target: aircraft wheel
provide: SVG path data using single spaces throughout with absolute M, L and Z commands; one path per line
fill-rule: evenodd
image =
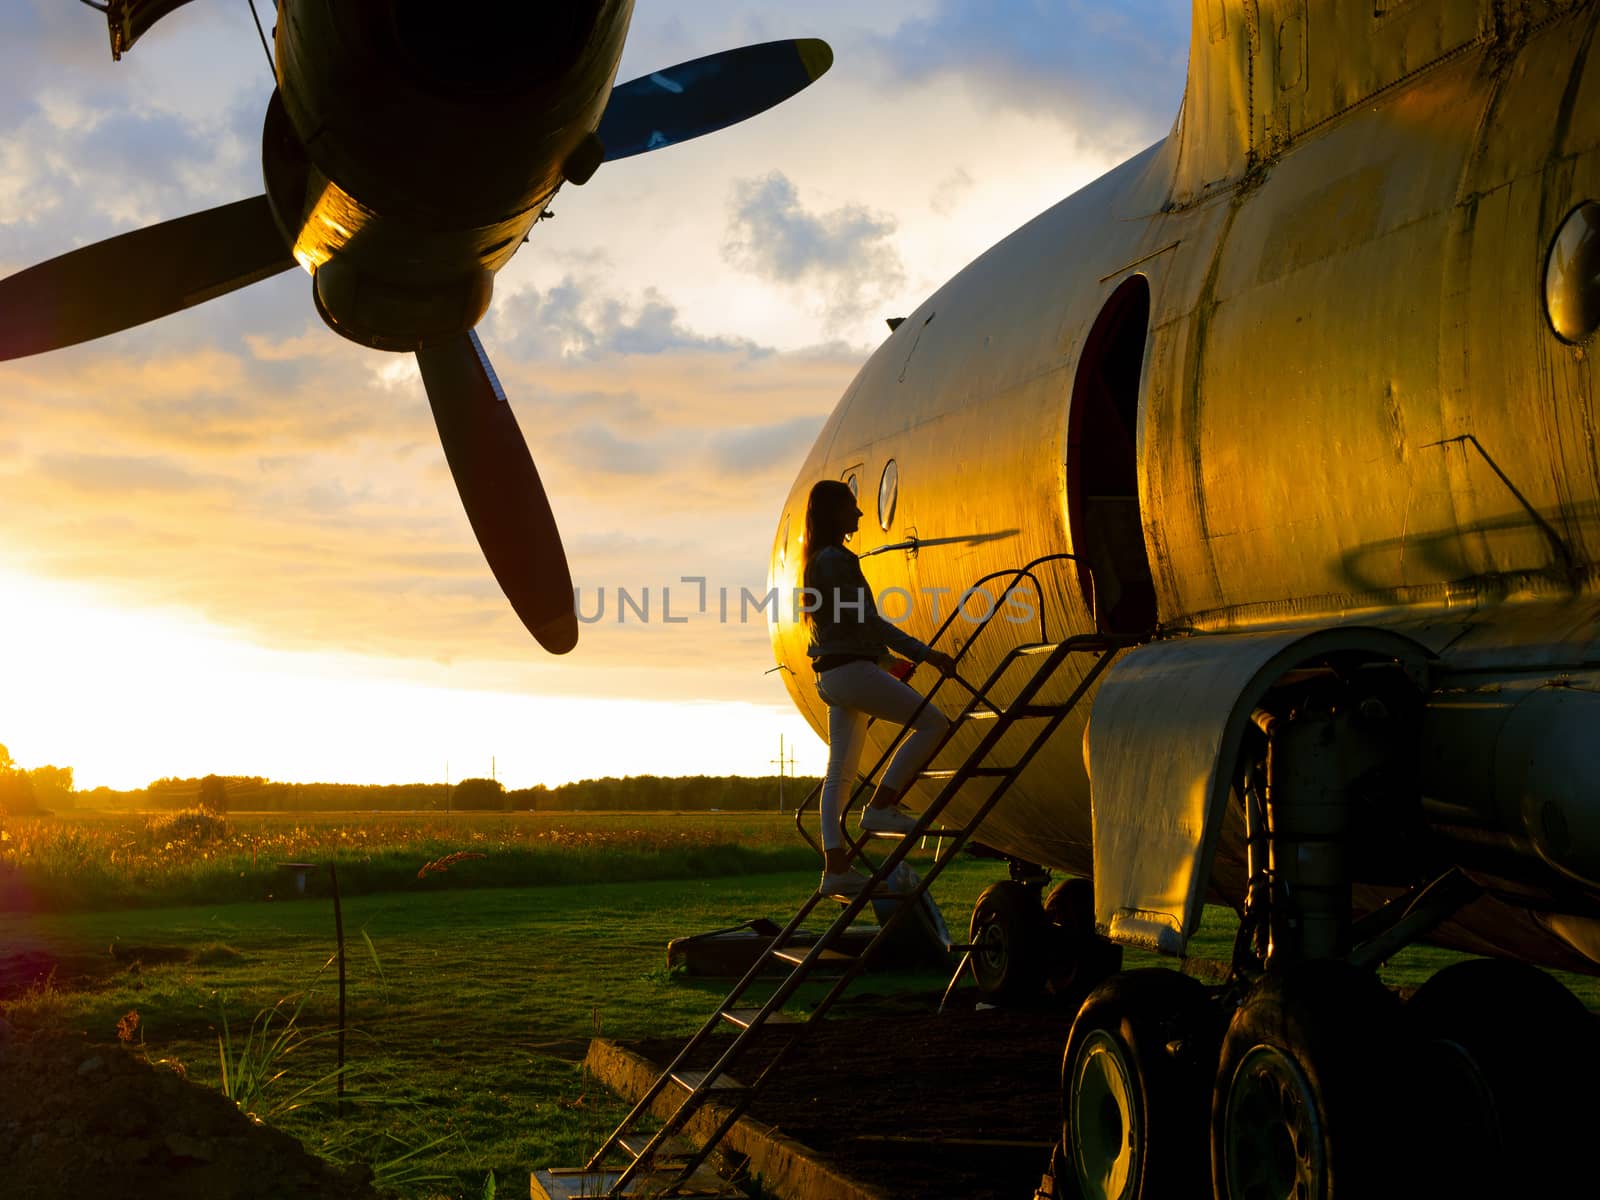
M 1426 1158 L 1431 1182 L 1438 1177 L 1440 1194 L 1466 1199 L 1515 1195 L 1575 1195 L 1594 1185 L 1579 1164 L 1600 1120 L 1591 1084 L 1600 1070 L 1600 1034 L 1595 1017 L 1560 983 L 1536 967 L 1512 961 L 1481 959 L 1456 963 L 1434 974 L 1407 1002 L 1404 1015 L 1417 1043 L 1422 1113 L 1431 1116 Z
M 976 981 L 985 1000 L 991 1003 L 1012 1003 L 1036 998 L 1042 992 L 1047 960 L 1046 925 L 1036 890 L 1014 881 L 1003 881 L 986 888 L 975 903 L 969 931 L 969 942 L 973 945 L 972 964 Z
M 1220 1031 L 1215 1007 L 1199 982 L 1170 969 L 1150 968 L 1115 975 L 1093 990 L 1074 1019 L 1063 1062 L 1063 1121 L 1059 1175 L 1075 1183 L 1080 1200 L 1158 1200 L 1203 1194 L 1206 1175 L 1206 1116 Z
M 1400 1027 L 1397 1000 L 1373 974 L 1337 961 L 1297 963 L 1268 973 L 1249 993 L 1232 1018 L 1223 1043 L 1211 1104 L 1211 1165 L 1215 1200 L 1375 1200 L 1397 1194 L 1400 1182 L 1386 1153 L 1398 1114 Z
M 1041 906 L 1047 920 L 1073 933 L 1091 934 L 1095 932 L 1094 917 L 1094 894 L 1092 881 L 1084 878 L 1067 878 L 1058 883 L 1045 895 Z
M 1073 1013 L 1092 990 L 1122 968 L 1122 948 L 1099 935 L 1096 930 L 1092 882 L 1086 878 L 1064 879 L 1045 895 L 1042 908 L 1051 935 L 1052 951 L 1047 967 L 1047 990 Z

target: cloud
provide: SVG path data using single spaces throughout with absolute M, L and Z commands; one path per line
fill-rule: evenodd
M 568 274 L 557 284 L 545 289 L 527 288 L 496 302 L 489 323 L 498 345 L 521 357 L 550 359 L 577 358 L 597 359 L 617 355 L 646 355 L 688 350 L 707 350 L 761 353 L 760 348 L 748 341 L 698 335 L 681 324 L 677 309 L 654 288 L 646 288 L 638 301 L 605 293 L 595 281 Z
M 1127 0 L 1114 4 L 1084 0 L 936 0 L 929 15 L 910 18 L 892 33 L 868 41 L 879 62 L 892 79 L 916 83 L 940 76 L 954 76 L 991 103 L 1029 113 L 1050 112 L 1074 131 L 1083 147 L 1112 151 L 1118 157 L 1163 135 L 1171 124 L 1181 98 L 1187 55 L 1191 7 L 1189 0 Z
M 801 205 L 795 185 L 782 173 L 775 171 L 764 177 L 739 181 L 735 184 L 724 256 L 729 262 L 758 277 L 792 287 L 816 286 L 824 290 L 827 321 L 835 327 L 860 316 L 871 302 L 905 281 L 901 260 L 891 240 L 897 226 L 894 218 L 852 205 L 815 215 Z
M 8 400 L 0 558 L 39 576 L 93 583 L 100 594 L 127 608 L 174 606 L 267 646 L 296 651 L 345 651 L 411 662 L 450 662 L 453 684 L 542 691 L 649 693 L 648 674 L 696 662 L 706 696 L 758 696 L 769 660 L 764 623 L 667 625 L 659 621 L 660 588 L 672 584 L 677 612 L 682 575 L 706 575 L 715 587 L 762 588 L 777 508 L 824 418 L 860 363 L 855 352 L 837 345 L 787 353 L 695 334 L 660 299 L 614 294 L 575 281 L 553 302 L 542 293 L 530 303 L 635 351 L 521 354 L 514 338 L 490 347 L 557 514 L 577 581 L 587 588 L 652 588 L 659 616 L 648 626 L 616 623 L 614 594 L 606 622 L 585 628 L 583 658 L 553 664 L 532 647 L 483 562 L 438 446 L 420 380 L 397 368 L 405 360 L 356 348 L 314 325 L 273 327 L 237 344 L 176 351 L 139 338 L 113 339 L 0 366 L 0 392 Z
M 38 473 L 44 478 L 77 491 L 126 495 L 130 493 L 191 493 L 215 486 L 220 481 L 196 473 L 169 459 L 156 457 L 133 457 L 98 454 L 55 454 L 43 457 L 38 464 Z
M 725 473 L 745 475 L 764 472 L 779 464 L 791 464 L 798 446 L 810 447 L 821 429 L 824 417 L 819 415 L 804 416 L 777 423 L 739 429 L 717 435 L 712 444 L 712 459 L 717 468 Z
M 663 459 L 661 449 L 646 442 L 622 438 L 601 424 L 590 424 L 563 434 L 554 440 L 553 448 L 569 468 L 606 475 L 650 476 L 659 472 Z

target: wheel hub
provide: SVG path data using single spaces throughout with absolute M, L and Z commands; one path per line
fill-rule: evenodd
M 1132 1071 L 1122 1044 L 1106 1030 L 1094 1030 L 1086 1037 L 1074 1062 L 1070 1083 L 1069 1152 L 1084 1200 L 1127 1200 L 1133 1196 L 1139 1174 L 1139 1147 L 1143 1144 Z
M 1326 1195 L 1327 1175 L 1320 1116 L 1314 1091 L 1297 1061 L 1274 1046 L 1258 1045 L 1243 1057 L 1229 1090 L 1225 1127 L 1227 1200 L 1321 1200 Z
M 983 927 L 977 940 L 976 956 L 979 968 L 989 977 L 997 977 L 1003 973 L 1007 964 L 1009 950 L 1007 933 L 1000 923 L 994 922 Z

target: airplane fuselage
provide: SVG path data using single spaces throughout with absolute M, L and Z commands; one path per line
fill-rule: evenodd
M 1367 63 L 1324 71 L 1339 37 L 1312 38 L 1317 22 L 1378 20 L 1349 6 L 1313 5 L 1310 32 L 1285 16 L 1269 54 L 1231 17 L 1196 35 L 1185 107 L 1171 136 L 1051 209 L 984 254 L 914 311 L 867 361 L 818 438 L 781 513 L 771 578 L 782 594 L 798 586 L 805 494 L 815 479 L 857 477 L 865 513 L 857 552 L 915 537 L 923 544 L 866 561 L 872 586 L 910 594 L 906 628 L 925 637 L 973 581 L 1052 555 L 1076 555 L 1037 569 L 1038 606 L 1047 622 L 994 620 L 966 654 L 963 676 L 979 680 L 1016 644 L 1141 623 L 1166 638 L 1352 625 L 1402 631 L 1436 658 L 1417 750 L 1422 803 L 1438 855 L 1483 856 L 1509 891 L 1560 901 L 1562 928 L 1503 921 L 1474 935 L 1568 967 L 1600 962 L 1600 780 L 1577 752 L 1600 710 L 1600 601 L 1594 588 L 1600 540 L 1600 461 L 1594 441 L 1592 342 L 1557 335 L 1547 288 L 1600 289 L 1597 279 L 1552 281 L 1553 244 L 1600 192 L 1600 60 L 1591 55 L 1600 13 L 1580 3 L 1512 28 L 1495 27 L 1475 5 L 1409 6 Z M 1092 709 L 1082 705 L 982 828 L 983 842 L 1050 867 L 1087 875 L 1093 863 L 1093 811 L 1082 737 Z M 793 701 L 820 732 L 827 728 L 800 621 L 787 605 L 771 628 Z M 1237 902 L 1242 864 L 1236 828 L 1216 857 L 1214 887 Z M 894 460 L 899 502 L 887 529 L 872 519 L 880 478 Z M 1538 775 L 1553 759 L 1574 776 L 1558 787 Z M 955 649 L 975 626 L 959 619 L 940 648 Z

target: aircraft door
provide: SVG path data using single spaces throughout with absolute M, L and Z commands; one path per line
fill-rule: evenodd
M 1105 303 L 1084 344 L 1075 379 L 1068 419 L 1067 450 L 1067 515 L 1074 554 L 1078 555 L 1079 581 L 1101 631 L 1134 635 L 1151 629 L 1156 621 L 1156 597 L 1144 538 L 1138 491 L 1137 431 L 1141 376 L 1149 325 L 1150 295 L 1146 277 L 1136 274 L 1122 283 Z

